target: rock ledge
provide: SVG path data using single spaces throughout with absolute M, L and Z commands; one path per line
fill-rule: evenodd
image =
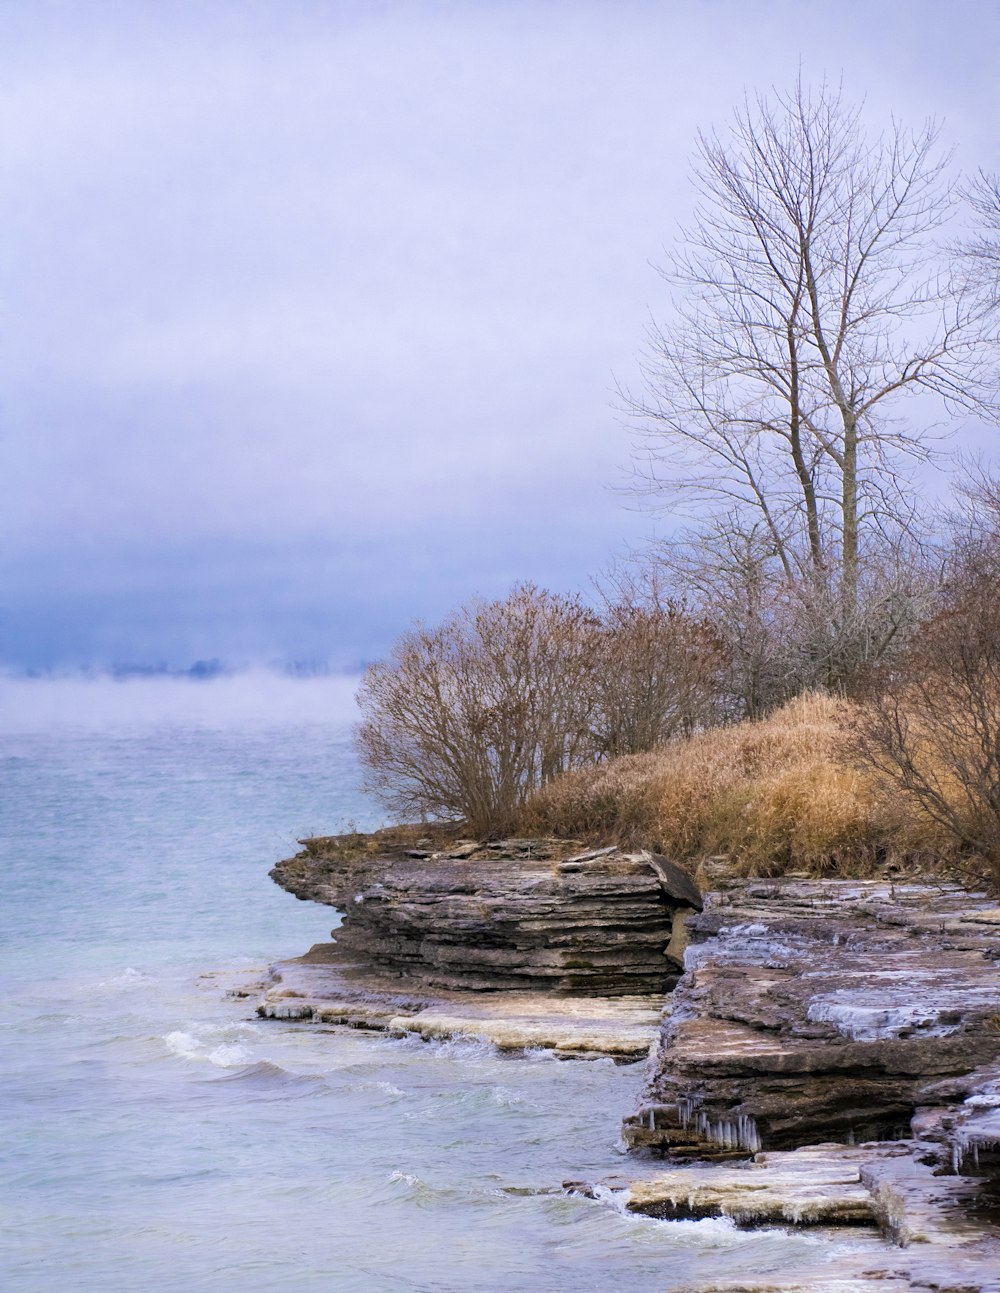
M 297 897 L 333 906 L 344 914 L 342 924 L 334 933 L 339 950 L 351 961 L 425 989 L 471 991 L 542 991 L 615 997 L 666 993 L 680 976 L 682 951 L 672 942 L 677 914 L 699 910 L 702 896 L 684 871 L 664 858 L 610 848 L 588 850 L 573 842 L 542 839 L 491 842 L 457 841 L 438 849 L 375 836 L 352 848 L 341 836 L 307 840 L 304 851 L 274 867 L 271 878 Z
M 383 833 L 367 837 L 320 837 L 303 841 L 304 851 L 274 867 L 271 878 L 297 897 L 331 906 L 344 913 L 332 943 L 316 945 L 307 955 L 272 967 L 270 983 L 257 1011 L 261 1017 L 375 1029 L 433 1039 L 462 1036 L 486 1040 L 504 1051 L 550 1048 L 560 1057 L 610 1056 L 621 1063 L 646 1058 L 661 1025 L 666 994 L 681 974 L 684 940 L 683 917 L 702 908 L 701 894 L 686 873 L 663 857 L 611 847 L 588 849 L 573 841 L 530 839 L 483 842 L 462 840 L 439 841 Z

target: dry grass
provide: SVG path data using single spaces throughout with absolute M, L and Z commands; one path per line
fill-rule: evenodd
M 901 823 L 892 820 L 891 807 L 867 776 L 852 766 L 848 751 L 852 709 L 847 703 L 806 695 L 764 720 L 713 730 L 646 754 L 625 757 L 566 775 L 538 792 L 527 805 L 521 827 L 526 831 L 640 843 L 680 860 L 725 855 L 745 873 L 772 875 L 798 869 L 857 874 L 894 849 Z

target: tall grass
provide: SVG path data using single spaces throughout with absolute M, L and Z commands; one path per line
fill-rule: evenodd
M 773 875 L 796 869 L 850 873 L 865 869 L 897 847 L 903 825 L 872 779 L 852 765 L 851 749 L 852 705 L 813 694 L 799 698 L 765 719 L 707 731 L 648 753 L 623 757 L 565 775 L 536 793 L 527 804 L 521 824 L 525 831 L 643 844 L 681 861 L 724 855 L 747 874 Z

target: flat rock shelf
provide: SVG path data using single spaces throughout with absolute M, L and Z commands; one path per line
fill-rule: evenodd
M 402 989 L 399 978 L 378 976 L 365 966 L 341 961 L 336 944 L 319 944 L 303 957 L 275 964 L 257 1012 L 260 1017 L 415 1035 L 431 1041 L 462 1037 L 487 1041 L 506 1053 L 548 1048 L 561 1058 L 585 1059 L 608 1056 L 621 1063 L 647 1059 L 658 1034 L 665 1005 L 663 996 L 605 997 L 522 991 L 502 991 L 472 994 L 440 990 L 431 993 Z

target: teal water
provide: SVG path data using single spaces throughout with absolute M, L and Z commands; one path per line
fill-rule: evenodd
M 258 1021 L 249 1001 L 226 994 L 257 979 L 268 961 L 296 953 L 328 936 L 334 912 L 292 899 L 271 883 L 266 872 L 305 833 L 378 824 L 378 809 L 361 795 L 349 737 L 349 689 L 344 680 L 265 684 L 215 683 L 0 685 L 0 847 L 2 851 L 0 1101 L 5 1126 L 0 1177 L 0 1286 L 15 1293 L 187 1293 L 390 1293 L 397 1289 L 435 1293 L 556 1293 L 616 1289 L 652 1293 L 696 1280 L 794 1269 L 838 1245 L 820 1236 L 740 1232 L 725 1222 L 665 1223 L 623 1216 L 608 1205 L 558 1193 L 563 1179 L 622 1171 L 617 1128 L 642 1084 L 641 1066 L 558 1062 L 543 1054 L 511 1060 L 473 1043 L 432 1044 Z M 509 1193 L 510 1188 L 554 1187 L 550 1194 Z

